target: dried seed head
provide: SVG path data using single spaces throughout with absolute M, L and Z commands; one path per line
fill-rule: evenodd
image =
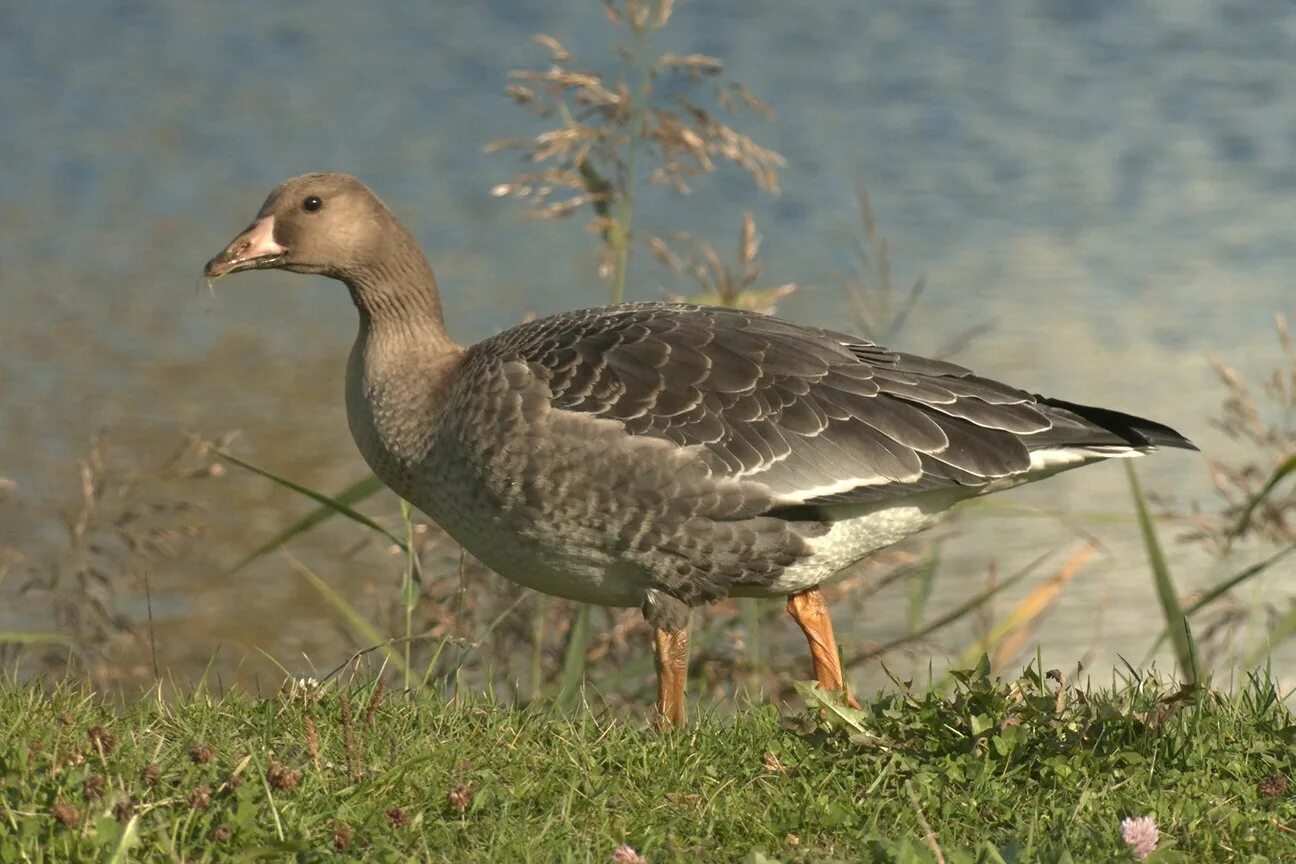
M 363 725 L 367 728 L 372 728 L 376 714 L 381 704 L 385 689 L 385 679 L 380 678 L 377 683 L 366 708 L 364 718 Z
M 1286 793 L 1289 784 L 1285 776 L 1279 773 L 1275 773 L 1257 783 L 1257 793 L 1263 797 L 1274 799 L 1281 797 Z
M 133 801 L 130 797 L 125 797 L 117 802 L 113 808 L 113 815 L 117 822 L 126 822 L 130 820 L 135 813 L 135 805 Z
M 506 94 L 512 98 L 519 104 L 526 104 L 533 103 L 536 98 L 535 92 L 529 88 L 521 85 L 511 84 L 506 86 L 505 90 Z
M 731 82 L 728 90 L 740 100 L 744 106 L 767 119 L 773 118 L 774 114 L 773 108 L 758 97 L 744 85 L 738 82 Z
M 160 770 L 158 765 L 154 763 L 148 763 L 141 771 L 141 779 L 147 786 L 151 787 L 156 786 L 160 776 Z
M 619 50 L 628 67 L 646 60 L 647 77 L 641 88 L 633 86 L 633 74 L 604 75 L 571 68 L 571 54 L 552 38 L 536 37 L 550 51 L 549 68 L 510 71 L 506 94 L 541 117 L 549 118 L 553 126 L 529 139 L 492 141 L 486 151 L 518 150 L 526 162 L 544 167 L 559 176 L 540 182 L 535 175 L 521 174 L 492 188 L 492 195 L 522 200 L 532 218 L 555 219 L 590 207 L 599 221 L 608 221 L 617 203 L 634 195 L 636 180 L 627 153 L 638 143 L 653 156 L 646 174 L 649 184 L 664 185 L 684 195 L 689 191 L 688 178 L 714 171 L 720 162 L 730 162 L 747 172 L 760 188 L 776 194 L 783 157 L 717 119 L 704 105 L 678 90 L 709 91 L 714 101 L 735 117 L 745 108 L 769 116 L 770 108 L 740 84 L 725 81 L 722 61 L 703 54 L 664 54 L 655 58 L 637 57 L 631 48 Z M 673 0 L 603 0 L 610 21 L 637 34 L 666 26 L 674 7 Z M 613 263 L 628 245 L 618 222 L 616 231 L 595 227 L 602 240 L 599 274 L 608 277 L 620 267 Z M 654 82 L 670 72 L 684 85 L 654 88 Z
M 69 712 L 63 712 L 58 715 L 57 719 L 60 724 L 66 726 L 71 726 L 75 723 L 75 719 Z
M 472 802 L 474 791 L 471 783 L 458 783 L 448 792 L 448 803 L 451 809 L 460 815 L 464 813 Z
M 77 809 L 66 801 L 58 801 L 51 809 L 51 815 L 59 822 L 66 827 L 70 828 L 74 828 L 80 823 L 80 815 Z
M 211 800 L 211 794 L 210 787 L 205 784 L 200 784 L 188 793 L 186 797 L 186 801 L 191 810 L 203 810 L 210 806 Z
M 753 217 L 750 212 L 744 212 L 740 231 L 739 248 L 739 260 L 744 264 L 753 264 L 758 256 L 762 238 L 758 231 Z
M 212 839 L 215 843 L 222 844 L 227 843 L 232 838 L 233 832 L 232 827 L 225 823 L 222 823 L 214 828 L 212 832 Z
M 90 773 L 83 781 L 83 795 L 87 801 L 95 801 L 101 798 L 106 788 L 106 779 L 102 774 L 94 773 Z
M 209 746 L 202 743 L 194 743 L 190 750 L 190 758 L 196 764 L 208 764 L 212 762 L 214 757 L 214 750 Z
M 344 823 L 335 823 L 332 834 L 332 844 L 335 851 L 340 852 L 346 852 L 349 848 L 354 836 L 354 829 Z
M 114 750 L 118 740 L 103 725 L 93 725 L 87 731 L 88 737 L 93 747 L 102 755 L 108 755 Z
M 320 751 L 317 730 L 310 716 L 308 714 L 304 719 L 304 725 L 308 751 L 311 756 L 313 764 L 317 773 L 321 770 L 321 764 Z
M 648 0 L 625 0 L 625 14 L 633 30 L 637 33 L 643 32 L 653 11 L 649 6 Z
M 571 55 L 558 40 L 550 36 L 543 34 L 536 34 L 533 38 L 537 42 L 549 50 L 553 61 L 560 63 L 571 59 Z
M 225 778 L 224 783 L 227 789 L 231 791 L 236 790 L 245 784 L 243 778 L 238 774 L 231 772 Z
M 787 773 L 788 769 L 781 761 L 775 753 L 766 751 L 762 756 L 762 766 L 767 772 L 782 774 Z
M 657 0 L 657 6 L 656 13 L 652 22 L 653 29 L 661 29 L 667 24 L 673 10 L 674 0 Z
M 386 818 L 391 826 L 397 828 L 403 828 L 408 826 L 410 822 L 410 818 L 406 811 L 399 807 L 393 807 L 386 810 Z
M 272 761 L 267 773 L 267 780 L 271 787 L 280 791 L 292 791 L 298 787 L 301 777 L 300 772 L 276 761 Z
M 685 73 L 695 80 L 699 80 L 704 77 L 719 75 L 723 73 L 723 62 L 717 58 L 699 54 L 683 55 L 663 54 L 658 59 L 655 65 L 658 71 L 680 71 Z

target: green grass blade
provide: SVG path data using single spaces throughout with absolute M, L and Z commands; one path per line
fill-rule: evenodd
M 272 481 L 312 500 L 335 512 L 369 528 L 379 533 L 404 551 L 408 551 L 404 539 L 383 527 L 376 522 L 342 503 L 323 494 L 265 470 L 218 449 L 214 453 L 221 459 Z
M 1296 455 L 1292 455 L 1277 467 L 1260 491 L 1250 500 L 1233 529 L 1229 532 L 1228 539 L 1232 541 L 1245 532 L 1255 511 L 1272 492 L 1277 485 L 1287 476 L 1296 470 Z
M 138 814 L 131 816 L 125 825 L 121 829 L 113 849 L 107 860 L 107 864 L 126 864 L 130 859 L 130 850 L 139 844 L 139 824 L 140 818 Z
M 530 699 L 534 701 L 542 698 L 544 643 L 547 631 L 548 619 L 554 600 L 551 595 L 536 595 L 540 598 L 538 608 L 534 618 L 531 639 L 530 680 Z
M 1291 553 L 1296 552 L 1296 543 L 1281 550 L 1264 560 L 1245 568 L 1237 573 L 1218 582 L 1182 611 L 1184 616 L 1190 618 L 1209 605 L 1235 588 L 1260 575 Z M 1168 629 L 1163 629 L 1149 649 L 1147 657 L 1149 659 L 1166 639 L 1168 635 Z
M 560 682 L 560 689 L 556 701 L 559 706 L 566 708 L 574 704 L 584 678 L 590 635 L 591 608 L 589 604 L 582 603 L 577 605 L 574 613 L 565 653 Z
M 761 667 L 762 661 L 762 610 L 761 601 L 755 598 L 744 598 L 739 600 L 742 625 L 746 633 L 746 661 L 749 672 L 753 672 Z
M 1183 611 L 1186 616 L 1191 616 L 1219 597 L 1241 584 L 1259 575 L 1291 553 L 1296 551 L 1296 543 L 1263 560 L 1244 569 L 1234 576 L 1222 581 L 1213 587 L 1187 608 Z
M 927 551 L 917 571 L 911 580 L 908 600 L 907 631 L 911 633 L 917 630 L 921 625 L 926 613 L 926 608 L 931 596 L 939 561 L 939 544 L 933 544 Z
M 293 524 L 262 544 L 242 559 L 228 571 L 228 575 L 233 575 L 255 561 L 315 527 L 338 513 L 337 508 L 325 505 L 321 505 Z M 381 480 L 372 474 L 351 485 L 329 499 L 334 503 L 349 507 L 385 488 Z
M 419 559 L 414 547 L 413 522 L 411 517 L 412 507 L 403 497 L 400 501 L 400 510 L 406 541 L 405 565 L 402 569 L 401 593 L 404 610 L 404 657 L 406 666 L 403 687 L 407 692 L 410 687 L 409 671 L 411 663 L 412 639 L 412 619 L 414 610 L 421 594 L 422 582 Z
M 326 582 L 302 562 L 289 554 L 289 559 L 295 569 L 320 595 L 330 605 L 339 613 L 349 627 L 368 644 L 381 646 L 388 659 L 404 679 L 409 671 L 401 652 L 372 624 L 352 605 Z
M 865 725 L 868 715 L 863 709 L 850 707 L 841 691 L 827 691 L 816 681 L 796 681 L 793 686 L 809 707 L 821 709 L 825 720 L 830 726 L 844 727 L 856 734 L 869 736 L 869 731 Z
M 1145 498 L 1133 467 L 1127 462 L 1125 466 L 1135 506 L 1142 539 L 1169 634 L 1171 638 L 1179 668 L 1189 683 L 1197 683 L 1198 677 L 1195 661 L 1195 649 L 1184 613 L 1180 606 L 1177 593 Z

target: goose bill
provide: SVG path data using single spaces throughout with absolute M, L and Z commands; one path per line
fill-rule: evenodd
M 258 269 L 276 266 L 288 250 L 276 241 L 274 235 L 274 216 L 266 216 L 258 219 L 247 229 L 236 237 L 223 251 L 208 261 L 204 268 L 204 276 L 212 278 L 243 270 Z

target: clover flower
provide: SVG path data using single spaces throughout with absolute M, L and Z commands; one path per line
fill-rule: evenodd
M 1143 860 L 1156 849 L 1159 836 L 1159 831 L 1152 816 L 1146 816 L 1138 818 L 1126 817 L 1120 824 L 1121 835 L 1124 842 L 1131 850 L 1136 859 Z

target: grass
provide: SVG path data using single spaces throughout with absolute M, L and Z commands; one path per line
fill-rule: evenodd
M 1127 462 L 1125 469 L 1135 503 L 1141 534 L 1166 626 L 1174 646 L 1179 670 L 1192 683 L 1198 679 L 1195 656 L 1195 646 L 1190 629 L 1179 602 L 1178 595 L 1157 535 L 1157 531 L 1135 471 Z
M 1161 832 L 1160 848 L 1148 861 L 1283 861 L 1296 854 L 1296 805 L 1286 783 L 1296 724 L 1271 683 L 1257 676 L 1231 695 L 1132 675 L 1103 689 L 1075 690 L 1031 669 L 1012 682 L 990 678 L 984 664 L 955 674 L 949 692 L 904 683 L 854 712 L 807 687 L 808 710 L 782 717 L 772 705 L 751 706 L 728 720 L 703 710 L 685 731 L 659 736 L 586 707 L 564 714 L 537 704 L 520 710 L 473 698 L 448 703 L 431 692 L 392 693 L 374 680 L 336 687 L 297 686 L 265 699 L 238 693 L 162 698 L 160 689 L 123 707 L 75 686 L 0 685 L 0 861 L 208 861 L 231 860 L 607 861 L 625 843 L 648 861 L 1080 862 L 1134 860 L 1118 836 L 1123 817 L 1153 815 Z

